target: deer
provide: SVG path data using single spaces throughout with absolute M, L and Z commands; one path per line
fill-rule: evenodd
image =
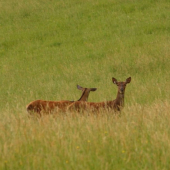
M 40 116 L 45 113 L 46 114 L 62 112 L 65 112 L 66 109 L 68 105 L 69 105 L 75 101 L 64 100 L 58 101 L 52 101 L 40 100 L 36 100 L 31 102 L 26 106 L 26 108 L 27 112 L 31 115 L 32 113 L 36 113 Z M 77 85 L 77 89 L 81 90 L 82 91 L 82 95 L 81 96 L 77 101 L 87 101 L 89 96 L 90 91 L 95 91 L 98 89 L 96 88 L 84 88 L 79 85 Z
M 112 81 L 116 86 L 117 84 L 118 90 L 117 95 L 116 99 L 115 99 L 111 101 L 95 102 L 87 102 L 77 101 L 73 103 L 72 103 L 67 107 L 67 111 L 74 111 L 81 112 L 88 111 L 97 112 L 101 109 L 110 109 L 115 111 L 116 112 L 120 112 L 124 106 L 124 102 L 125 90 L 127 84 L 131 82 L 131 77 L 127 78 L 125 82 L 118 82 L 116 78 L 115 79 L 113 76 Z

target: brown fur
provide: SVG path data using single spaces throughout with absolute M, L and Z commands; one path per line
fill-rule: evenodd
M 124 106 L 124 97 L 126 85 L 128 83 L 130 83 L 131 79 L 131 77 L 130 77 L 128 78 L 127 78 L 125 82 L 116 82 L 118 81 L 114 78 L 112 78 L 113 83 L 117 85 L 118 86 L 118 90 L 116 99 L 112 101 L 100 102 L 87 102 L 77 101 L 69 105 L 67 109 L 69 111 L 76 111 L 78 112 L 86 110 L 86 111 L 90 110 L 91 111 L 99 111 L 99 109 L 111 109 L 115 111 L 120 111 Z
M 40 115 L 44 113 L 47 114 L 48 112 L 48 114 L 52 112 L 56 113 L 59 112 L 63 111 L 63 112 L 65 111 L 67 106 L 74 102 L 75 101 L 62 100 L 64 101 L 50 101 L 40 100 L 36 100 L 34 101 L 33 101 L 26 106 L 27 111 L 31 114 L 32 113 L 36 113 Z M 79 100 L 77 101 L 87 101 L 88 99 L 88 98 L 90 91 L 95 91 L 98 89 L 94 88 L 84 88 L 78 85 L 77 84 L 77 88 L 80 90 L 82 90 L 82 94 Z

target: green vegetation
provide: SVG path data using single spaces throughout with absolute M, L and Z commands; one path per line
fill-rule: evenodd
M 29 1 L 19 0 L 1 0 L 0 5 L 0 79 L 1 83 L 0 98 L 0 130 L 0 169 L 26 169 L 78 169 L 103 170 L 124 169 L 128 170 L 145 169 L 168 170 L 170 157 L 170 118 L 169 114 L 170 106 L 170 78 L 169 74 L 170 58 L 170 0 L 144 0 L 140 1 L 128 0 L 67 0 L 49 1 L 41 0 Z M 98 91 L 90 93 L 89 101 L 102 101 L 115 99 L 117 90 L 111 79 L 115 77 L 119 81 L 123 81 L 131 75 L 133 81 L 126 87 L 125 107 L 120 118 L 111 112 L 93 116 L 79 115 L 55 116 L 46 116 L 40 120 L 28 119 L 25 107 L 29 102 L 37 99 L 52 100 L 75 100 L 79 98 L 81 92 L 76 89 L 76 84 L 86 87 L 97 87 Z

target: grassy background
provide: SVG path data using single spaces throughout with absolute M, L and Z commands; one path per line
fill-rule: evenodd
M 0 5 L 0 79 L 1 83 L 0 100 L 0 111 L 1 115 L 0 122 L 0 147 L 1 151 L 0 162 L 0 169 L 103 169 L 169 169 L 170 149 L 170 129 L 169 120 L 170 78 L 169 73 L 170 55 L 170 5 L 169 0 L 144 0 L 140 1 L 128 0 L 105 0 L 69 0 L 49 1 L 39 0 L 33 1 L 15 0 L 1 0 Z M 51 100 L 77 100 L 80 96 L 80 91 L 76 90 L 76 84 L 86 87 L 98 87 L 97 91 L 90 94 L 89 101 L 100 101 L 111 100 L 115 98 L 117 89 L 111 80 L 112 76 L 123 82 L 130 75 L 133 81 L 127 86 L 125 100 L 125 107 L 120 119 L 112 113 L 102 113 L 99 117 L 93 116 L 89 117 L 76 115 L 66 117 L 60 116 L 56 118 L 46 117 L 38 121 L 28 120 L 25 107 L 30 101 L 38 99 Z

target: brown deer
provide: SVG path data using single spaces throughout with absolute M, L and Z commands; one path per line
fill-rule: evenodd
M 74 102 L 74 101 L 65 100 L 59 101 L 50 101 L 40 100 L 36 100 L 34 101 L 33 101 L 26 106 L 27 111 L 30 115 L 32 113 L 36 113 L 40 116 L 42 115 L 40 114 L 47 113 L 45 114 L 53 112 L 55 112 L 53 113 L 65 111 L 67 106 Z M 88 98 L 90 91 L 95 91 L 98 89 L 96 88 L 84 88 L 78 85 L 77 84 L 77 88 L 80 90 L 82 90 L 82 94 L 79 100 L 77 101 L 87 101 L 88 99 Z
M 124 99 L 126 84 L 130 83 L 131 81 L 131 77 L 128 77 L 125 82 L 119 82 L 114 78 L 112 78 L 113 83 L 117 85 L 118 89 L 117 95 L 116 99 L 112 101 L 100 102 L 87 102 L 77 101 L 69 105 L 67 108 L 68 111 L 78 111 L 76 112 L 85 111 L 93 111 L 91 112 L 99 111 L 101 109 L 111 109 L 115 111 L 121 111 L 121 110 L 124 106 Z

